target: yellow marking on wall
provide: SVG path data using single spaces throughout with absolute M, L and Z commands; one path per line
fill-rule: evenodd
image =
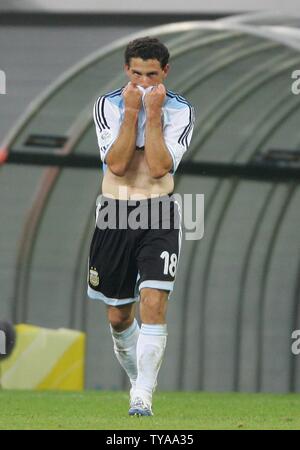
M 17 336 L 16 345 L 12 354 L 1 362 L 2 379 L 1 380 L 2 388 L 7 389 L 57 389 L 82 390 L 84 385 L 85 334 L 78 331 L 65 329 L 61 328 L 56 330 L 44 328 L 24 324 L 20 324 L 15 327 Z
M 76 340 L 65 352 L 59 359 L 48 375 L 38 384 L 37 389 L 50 389 L 81 390 L 84 386 L 84 368 L 83 359 L 85 343 L 85 336 L 81 335 Z

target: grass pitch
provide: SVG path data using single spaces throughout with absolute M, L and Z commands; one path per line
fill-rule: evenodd
M 156 392 L 154 400 L 153 409 L 154 417 L 128 417 L 128 393 L 124 392 L 92 391 L 75 392 L 41 391 L 11 391 L 1 390 L 0 395 L 0 429 L 80 429 L 125 430 L 192 430 L 235 429 L 239 430 L 248 429 L 296 429 L 300 430 L 300 394 L 257 394 L 235 393 L 179 392 Z

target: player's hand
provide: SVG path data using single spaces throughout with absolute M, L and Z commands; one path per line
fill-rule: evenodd
M 153 89 L 145 95 L 144 102 L 147 113 L 156 112 L 160 111 L 164 103 L 166 95 L 166 91 L 165 86 L 161 83 L 153 87 Z
M 125 88 L 124 89 L 122 93 L 124 100 L 125 109 L 133 110 L 135 111 L 139 111 L 141 107 L 142 101 L 142 93 L 135 84 L 129 82 Z

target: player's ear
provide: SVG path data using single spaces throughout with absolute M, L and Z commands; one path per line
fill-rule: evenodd
M 128 77 L 130 73 L 130 68 L 128 64 L 125 63 L 124 66 L 124 70 L 127 75 Z
M 163 69 L 164 78 L 166 78 L 168 74 L 170 69 L 170 65 L 168 64 L 166 64 Z

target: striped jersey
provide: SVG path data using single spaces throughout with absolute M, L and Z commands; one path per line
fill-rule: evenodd
M 173 163 L 170 173 L 174 174 L 177 169 L 182 157 L 188 148 L 192 137 L 195 119 L 194 108 L 185 98 L 167 89 L 165 100 L 162 109 L 162 122 L 164 139 L 166 146 L 170 153 Z M 100 151 L 100 156 L 103 163 L 103 172 L 107 169 L 106 159 L 107 155 L 118 135 L 124 116 L 124 101 L 122 93 L 125 86 L 121 88 L 101 96 L 96 100 L 93 110 L 93 116 L 95 124 L 98 143 Z M 136 145 L 136 146 L 143 149 L 145 142 L 145 136 L 146 114 L 144 104 L 144 97 L 146 92 L 153 87 L 145 89 L 138 86 L 143 92 L 142 106 L 139 112 Z

